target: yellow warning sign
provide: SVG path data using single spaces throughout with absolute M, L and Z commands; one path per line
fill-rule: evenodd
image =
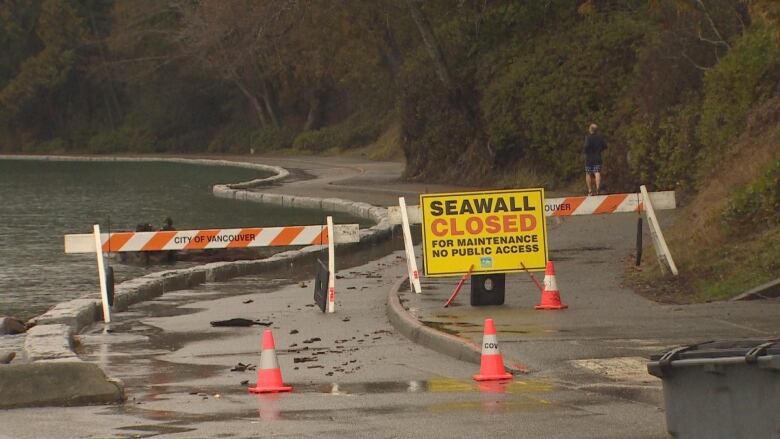
M 426 276 L 446 276 L 463 274 L 473 265 L 473 273 L 517 272 L 522 270 L 521 263 L 529 270 L 545 270 L 547 258 L 546 223 L 544 213 L 544 190 L 540 188 L 420 195 L 420 205 L 422 217 L 424 268 Z

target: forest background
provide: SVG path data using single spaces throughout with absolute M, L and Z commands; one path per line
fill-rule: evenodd
M 489 187 L 544 187 L 551 190 L 583 191 L 582 148 L 586 125 L 597 122 L 609 145 L 605 160 L 605 185 L 608 192 L 635 191 L 640 183 L 656 190 L 675 190 L 682 207 L 667 238 L 683 275 L 669 282 L 653 267 L 628 278 L 658 300 L 681 302 L 721 299 L 780 276 L 780 2 L 773 0 L 155 0 L 3 0 L 0 9 L 0 153 L 220 153 L 261 153 L 344 154 L 356 151 L 375 159 L 406 159 L 406 180 L 456 182 Z

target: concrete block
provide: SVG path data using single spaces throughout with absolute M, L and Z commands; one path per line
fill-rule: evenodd
M 291 206 L 295 208 L 320 209 L 321 209 L 322 203 L 321 199 L 317 198 L 309 197 L 293 197 L 291 200 Z
M 24 407 L 65 406 L 118 403 L 125 399 L 122 382 L 109 379 L 97 365 L 83 362 L 49 362 L 0 366 L 0 409 L 8 409 Z
M 27 356 L 32 362 L 56 359 L 67 359 L 75 361 L 80 361 L 73 351 L 72 329 L 68 326 L 63 324 L 50 324 L 46 325 L 38 325 L 30 329 L 27 333 L 25 340 L 25 349 Z
M 80 298 L 59 304 L 42 315 L 35 319 L 37 325 L 43 325 L 63 324 L 69 327 L 72 331 L 77 332 L 93 323 L 98 319 L 98 315 L 102 315 L 102 305 L 99 298 Z
M 269 193 L 263 193 L 262 196 L 262 203 L 272 204 L 277 205 L 283 205 L 283 196 L 279 194 Z

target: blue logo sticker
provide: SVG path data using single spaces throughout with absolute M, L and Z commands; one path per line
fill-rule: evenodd
M 493 258 L 490 256 L 484 256 L 486 257 L 481 257 L 480 262 L 481 268 L 492 268 L 493 264 Z

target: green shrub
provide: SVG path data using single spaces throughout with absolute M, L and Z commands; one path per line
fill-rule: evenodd
M 251 136 L 250 145 L 256 152 L 269 151 L 284 149 L 291 147 L 296 134 L 295 130 L 288 128 L 279 128 L 268 127 L 254 131 L 249 135 Z
M 377 118 L 369 113 L 358 112 L 354 114 L 339 124 L 312 131 L 306 131 L 297 135 L 293 142 L 293 147 L 299 150 L 313 152 L 321 152 L 332 148 L 347 149 L 366 145 L 376 140 L 390 121 L 389 113 Z
M 648 184 L 657 189 L 676 189 L 689 191 L 694 189 L 699 163 L 694 159 L 701 148 L 696 135 L 696 129 L 698 125 L 700 108 L 698 98 L 694 96 L 684 99 L 682 103 L 658 114 L 643 114 L 637 115 L 621 129 L 619 135 L 625 139 L 628 150 L 628 166 L 637 183 Z
M 36 152 L 40 152 L 48 154 L 59 154 L 67 152 L 69 149 L 69 143 L 63 139 L 59 138 L 56 138 L 40 144 L 36 149 Z
M 147 130 L 141 128 L 125 125 L 118 130 L 99 133 L 90 138 L 87 147 L 88 152 L 94 154 L 111 154 L 119 152 L 133 152 L 146 153 L 155 151 L 155 141 L 153 135 Z
M 235 121 L 221 126 L 211 139 L 207 147 L 207 152 L 218 153 L 249 153 L 249 148 L 250 134 L 249 127 L 245 124 Z
M 762 176 L 747 187 L 737 192 L 722 213 L 721 218 L 724 224 L 739 231 L 748 231 L 755 232 L 774 225 L 780 225 L 780 158 L 769 166 Z
M 753 104 L 758 100 L 769 95 L 777 85 L 777 79 L 780 72 L 780 50 L 773 40 L 771 32 L 767 27 L 757 22 L 740 38 L 735 43 L 728 53 L 715 68 L 705 74 L 704 93 L 701 118 L 698 134 L 704 146 L 713 153 L 740 133 L 744 128 L 748 112 Z
M 568 180 L 579 174 L 582 163 L 582 147 L 587 125 L 592 122 L 599 124 L 610 146 L 608 153 L 614 154 L 620 143 L 608 141 L 613 139 L 618 100 L 630 84 L 633 72 L 632 67 L 642 40 L 645 25 L 628 14 L 618 14 L 608 17 L 596 16 L 578 23 L 565 32 L 535 37 L 532 51 L 517 54 L 511 66 L 488 85 L 481 102 L 490 143 L 496 152 L 496 165 L 500 167 L 518 162 L 533 163 L 559 180 Z

